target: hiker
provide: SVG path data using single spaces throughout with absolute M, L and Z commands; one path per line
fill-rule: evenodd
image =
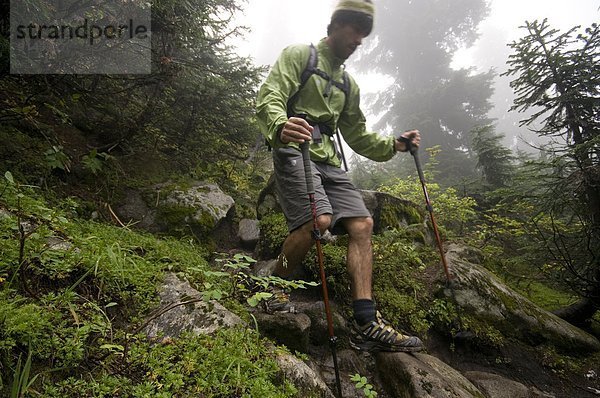
M 341 0 L 336 6 L 327 29 L 327 36 L 316 45 L 293 45 L 284 49 L 258 93 L 257 114 L 260 127 L 272 150 L 277 192 L 290 232 L 283 245 L 273 275 L 284 278 L 289 277 L 300 264 L 313 244 L 313 223 L 310 205 L 307 199 L 305 174 L 299 144 L 310 140 L 310 156 L 316 193 L 317 223 L 322 233 L 328 229 L 334 234 L 348 233 L 347 267 L 351 278 L 354 317 L 351 321 L 351 345 L 357 349 L 369 351 L 417 351 L 423 348 L 420 338 L 402 334 L 386 322 L 376 309 L 372 295 L 372 251 L 371 240 L 373 221 L 360 193 L 352 184 L 346 172 L 341 167 L 341 160 L 333 136 L 338 128 L 346 142 L 356 153 L 376 161 L 390 160 L 396 152 L 407 152 L 409 144 L 418 147 L 420 140 L 419 132 L 414 130 L 403 133 L 400 139 L 367 132 L 364 117 L 359 104 L 359 89 L 355 81 L 344 71 L 343 64 L 370 33 L 373 25 L 374 6 L 370 0 Z M 281 305 L 287 305 L 288 296 L 279 295 Z

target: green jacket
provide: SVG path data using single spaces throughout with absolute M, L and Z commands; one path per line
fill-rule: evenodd
M 365 118 L 360 108 L 360 95 L 358 85 L 350 76 L 350 92 L 348 98 L 344 101 L 344 93 L 334 85 L 328 98 L 323 97 L 327 81 L 313 73 L 302 89 L 293 109 L 294 114 L 306 113 L 310 121 L 326 125 L 334 131 L 338 126 L 346 143 L 357 153 L 375 161 L 387 161 L 395 155 L 394 136 L 384 137 L 366 130 Z M 308 45 L 294 45 L 284 49 L 259 91 L 257 101 L 257 113 L 259 125 L 262 133 L 274 149 L 286 146 L 299 147 L 296 143 L 284 144 L 279 140 L 279 133 L 288 118 L 286 108 L 288 99 L 297 91 L 300 85 L 300 77 L 307 64 L 310 50 Z M 335 57 L 323 39 L 316 45 L 318 56 L 318 68 L 325 72 L 337 82 L 343 82 L 343 60 Z M 311 160 L 328 163 L 337 167 L 341 166 L 341 161 L 336 155 L 333 138 L 323 134 L 322 144 L 310 144 Z

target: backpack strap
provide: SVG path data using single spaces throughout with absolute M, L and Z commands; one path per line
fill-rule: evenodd
M 302 73 L 300 77 L 300 84 L 298 89 L 288 100 L 286 105 L 288 118 L 294 116 L 291 110 L 297 100 L 299 95 L 309 78 L 318 70 L 317 66 L 318 62 L 318 55 L 315 46 L 311 43 L 309 47 L 309 57 L 305 68 Z

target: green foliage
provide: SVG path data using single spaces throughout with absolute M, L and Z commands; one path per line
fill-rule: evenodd
M 542 365 L 558 376 L 563 376 L 568 373 L 581 372 L 580 360 L 566 355 L 557 353 L 555 348 L 546 346 L 547 347 L 541 347 L 541 359 Z
M 5 172 L 0 195 L 0 307 L 0 395 L 30 396 L 34 390 L 40 397 L 195 397 L 199 396 L 290 397 L 297 393 L 295 388 L 280 378 L 273 351 L 252 331 L 240 329 L 219 331 L 215 336 L 183 336 L 179 339 L 151 343 L 143 336 L 130 336 L 130 330 L 156 305 L 157 285 L 165 270 L 183 273 L 196 284 L 213 288 L 210 299 L 236 295 L 231 289 L 244 292 L 249 299 L 255 292 L 239 287 L 239 278 L 254 260 L 244 255 L 236 255 L 222 262 L 222 271 L 213 271 L 208 267 L 206 250 L 195 243 L 171 238 L 159 239 L 150 235 L 79 219 L 67 219 L 76 215 L 78 205 L 70 198 L 53 209 L 31 188 L 20 185 L 11 172 Z M 302 288 L 308 286 L 305 282 L 257 278 L 257 283 L 267 286 L 278 285 L 287 288 Z M 225 294 L 216 298 L 214 289 L 221 289 Z M 26 231 L 18 226 L 27 221 Z M 59 246 L 48 243 L 60 240 Z
M 82 161 L 84 167 L 88 169 L 95 175 L 97 174 L 105 168 L 104 163 L 111 160 L 113 157 L 107 153 L 103 152 L 99 153 L 95 148 L 88 154 L 83 156 Z
M 30 378 L 31 366 L 32 360 L 31 351 L 29 351 L 27 357 L 23 365 L 21 357 L 20 355 L 17 363 L 13 381 L 11 388 L 10 398 L 19 398 L 25 396 L 28 390 L 35 381 L 38 375 Z
M 273 276 L 264 277 L 249 274 L 249 266 L 257 261 L 252 258 L 242 254 L 235 254 L 235 256 L 215 259 L 216 262 L 222 263 L 222 271 L 204 271 L 206 278 L 213 281 L 218 278 L 220 285 L 214 286 L 212 282 L 205 282 L 203 294 L 209 296 L 206 298 L 219 300 L 225 297 L 230 297 L 246 303 L 252 307 L 256 307 L 268 301 L 273 295 L 273 288 L 278 288 L 286 291 L 290 291 L 298 289 L 306 289 L 307 286 L 316 286 L 316 283 L 299 280 L 288 280 Z
M 366 377 L 360 375 L 357 373 L 353 375 L 352 374 L 351 379 L 355 384 L 356 389 L 361 390 L 366 398 L 374 398 L 378 396 L 377 392 L 373 389 L 373 385 L 368 383 L 368 381 Z
M 274 352 L 266 348 L 266 344 L 252 330 L 240 329 L 220 330 L 215 336 L 197 335 L 183 335 L 179 338 L 165 340 L 161 343 L 151 343 L 142 336 L 136 336 L 132 342 L 127 360 L 126 371 L 115 374 L 104 372 L 79 378 L 71 377 L 57 383 L 44 382 L 42 386 L 42 398 L 56 398 L 147 397 L 158 398 L 175 396 L 192 398 L 200 396 L 219 397 L 268 397 L 273 398 L 294 397 L 297 391 L 289 382 L 280 382 Z
M 334 244 L 328 244 L 322 245 L 323 257 L 323 262 L 326 268 L 327 286 L 331 296 L 340 302 L 347 305 L 351 305 L 350 277 L 346 267 L 347 251 L 347 239 L 341 239 Z M 320 280 L 319 266 L 317 262 L 317 256 L 316 249 L 314 246 L 308 253 L 303 261 L 303 266 L 310 271 L 313 280 Z
M 283 214 L 281 213 L 274 213 L 263 217 L 260 221 L 260 238 L 257 250 L 259 258 L 275 258 L 280 254 L 282 245 L 288 234 L 287 223 Z
M 65 154 L 62 146 L 53 146 L 44 152 L 45 157 L 47 165 L 51 169 L 59 169 L 65 171 L 70 171 L 71 164 L 71 160 L 68 155 Z
M 243 30 L 235 25 L 235 14 L 241 11 L 239 2 L 231 0 L 152 1 L 152 73 L 147 75 L 69 75 L 55 76 L 1 74 L 0 90 L 3 94 L 0 109 L 0 168 L 10 168 L 16 176 L 53 185 L 58 181 L 91 187 L 95 197 L 114 198 L 123 180 L 142 178 L 156 178 L 156 174 L 167 175 L 196 174 L 230 182 L 229 191 L 252 192 L 254 180 L 245 176 L 259 174 L 256 167 L 261 157 L 249 151 L 259 133 L 254 121 L 254 100 L 262 69 L 253 65 L 249 59 L 239 57 L 228 44 L 230 38 L 241 34 Z M 52 10 L 52 1 L 40 1 L 36 6 L 38 10 Z M 0 41 L 0 51 L 6 50 L 7 41 L 3 37 Z M 251 206 L 245 203 L 244 214 L 252 215 Z M 57 184 L 60 190 L 74 188 Z
M 443 227 L 445 232 L 451 235 L 463 235 L 476 218 L 477 214 L 475 210 L 476 202 L 472 198 L 459 196 L 455 188 L 449 188 L 443 189 L 439 184 L 432 182 L 435 177 L 436 163 L 435 157 L 436 149 L 430 151 L 432 156 L 430 162 L 426 165 L 424 173 L 425 175 L 428 193 L 432 204 L 437 222 Z M 425 201 L 421 184 L 418 177 L 411 176 L 403 179 L 396 179 L 389 181 L 379 189 L 380 190 L 410 201 L 417 203 L 424 203 Z

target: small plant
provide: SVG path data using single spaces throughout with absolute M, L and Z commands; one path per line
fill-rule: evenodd
M 232 297 L 242 302 L 244 301 L 252 307 L 256 307 L 270 299 L 274 294 L 270 292 L 273 288 L 277 288 L 287 291 L 299 289 L 306 289 L 307 286 L 317 286 L 317 282 L 310 282 L 299 280 L 287 280 L 274 276 L 262 277 L 249 274 L 250 266 L 257 261 L 248 256 L 241 254 L 236 254 L 232 257 L 223 258 L 215 260 L 221 264 L 222 271 L 204 271 L 204 275 L 209 281 L 204 283 L 204 288 L 206 289 L 203 293 L 204 298 L 209 300 L 214 299 L 218 300 L 225 297 Z M 229 292 L 223 288 L 223 283 L 213 283 L 210 279 L 221 278 L 227 277 L 229 281 Z
M 85 168 L 89 170 L 95 175 L 99 172 L 103 170 L 105 162 L 110 161 L 113 157 L 107 153 L 103 152 L 98 153 L 96 149 L 94 149 L 88 154 L 83 156 L 82 161 Z
M 17 363 L 11 388 L 10 398 L 19 398 L 24 397 L 27 391 L 35 381 L 37 379 L 38 375 L 37 375 L 30 379 L 32 357 L 32 353 L 30 348 L 28 354 L 26 361 L 22 365 L 22 359 L 20 355 Z
M 355 383 L 356 390 L 362 390 L 365 397 L 369 398 L 373 398 L 378 396 L 377 392 L 373 389 L 373 385 L 368 383 L 367 378 L 357 373 L 351 376 L 351 381 Z
M 63 151 L 63 147 L 59 145 L 53 145 L 52 147 L 44 152 L 45 160 L 48 166 L 52 169 L 58 169 L 62 170 L 66 172 L 70 172 L 71 160 L 67 154 Z

